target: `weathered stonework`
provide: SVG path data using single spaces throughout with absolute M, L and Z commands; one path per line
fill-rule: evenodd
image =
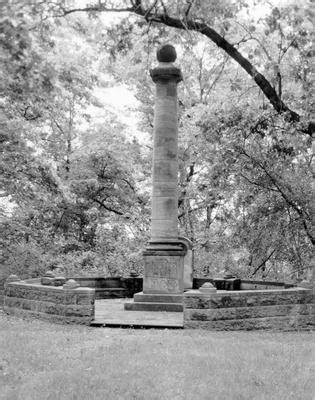
M 18 316 L 39 318 L 56 322 L 70 323 L 89 324 L 94 318 L 95 289 L 81 287 L 74 289 L 65 289 L 60 286 L 42 286 L 39 282 L 30 280 L 30 282 L 11 282 L 6 284 L 4 294 L 4 311 L 9 314 Z
M 144 288 L 143 293 L 170 293 L 179 294 L 183 292 L 183 278 L 184 258 L 181 256 L 160 255 L 151 255 L 145 256 L 146 269 L 143 284 Z
M 196 290 L 192 290 L 185 293 L 184 298 L 184 328 L 196 328 L 212 330 L 271 329 L 289 330 L 294 329 L 312 329 L 314 326 L 314 293 L 312 290 L 300 288 L 291 288 L 289 289 L 259 290 L 227 291 L 220 290 L 215 293 L 206 294 Z
M 144 261 L 143 293 L 138 296 L 149 294 L 160 294 L 169 295 L 165 302 L 156 304 L 151 301 L 125 304 L 125 308 L 134 310 L 145 309 L 153 311 L 162 310 L 168 310 L 173 311 L 182 309 L 182 302 L 174 304 L 172 295 L 182 295 L 184 288 L 184 264 L 190 261 L 186 256 L 188 249 L 187 243 L 179 238 L 178 225 L 178 109 L 177 86 L 182 79 L 181 70 L 172 63 L 176 60 L 176 51 L 172 45 L 164 45 L 157 51 L 157 58 L 159 63 L 156 68 L 150 70 L 151 77 L 156 86 L 156 92 L 154 116 L 154 133 L 153 156 L 151 218 L 151 228 L 149 244 L 143 253 Z M 185 277 L 185 282 L 191 280 L 189 271 Z M 191 283 L 187 282 L 187 286 L 192 287 Z

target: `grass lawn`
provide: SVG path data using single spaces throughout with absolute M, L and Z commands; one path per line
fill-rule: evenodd
M 0 314 L 0 399 L 42 400 L 49 399 L 54 400 L 95 399 L 110 400 L 115 399 L 138 400 L 165 399 L 169 400 L 182 399 L 232 400 L 243 399 L 309 400 L 314 399 L 314 380 L 315 375 L 314 350 L 315 344 L 314 333 L 303 332 L 285 333 L 257 332 L 211 332 L 195 330 L 142 330 L 99 328 L 55 325 L 39 321 L 27 321 Z

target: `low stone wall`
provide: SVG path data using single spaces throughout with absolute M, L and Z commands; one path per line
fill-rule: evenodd
M 60 286 L 47 286 L 41 285 L 39 279 L 35 280 L 10 282 L 5 285 L 4 296 L 4 311 L 8 314 L 25 317 L 33 317 L 47 320 L 55 322 L 83 324 L 90 324 L 94 317 L 95 290 L 90 288 L 80 287 L 71 289 Z
M 68 279 L 75 279 L 82 287 L 99 288 L 121 288 L 121 277 L 106 277 L 98 276 L 79 277 L 75 276 L 77 277 L 72 277 Z
M 240 286 L 240 290 L 254 290 L 256 289 L 261 290 L 268 289 L 266 290 L 273 289 L 284 289 L 292 287 L 296 287 L 296 285 L 282 282 L 272 281 L 267 281 L 263 280 L 259 281 L 255 280 L 248 280 L 242 279 L 241 282 Z
M 133 297 L 134 294 L 142 291 L 143 279 L 139 277 L 99 277 L 76 277 L 74 278 L 79 284 L 81 286 L 93 288 L 95 289 L 95 299 L 97 300 L 101 299 L 120 298 Z
M 252 290 L 256 289 L 260 290 L 265 289 L 282 289 L 291 287 L 295 287 L 297 285 L 281 282 L 276 281 L 256 280 L 252 280 L 240 279 L 235 277 L 225 278 L 216 278 L 195 277 L 193 280 L 193 285 L 192 289 L 198 289 L 204 284 L 208 282 L 215 286 L 217 290 Z
M 212 293 L 204 293 L 198 290 L 192 290 L 184 293 L 184 328 L 198 328 L 210 330 L 240 330 L 263 329 L 292 330 L 299 330 L 312 329 L 314 326 L 314 293 L 311 289 L 297 288 L 291 288 L 287 289 L 251 290 L 231 291 L 217 290 L 213 289 Z

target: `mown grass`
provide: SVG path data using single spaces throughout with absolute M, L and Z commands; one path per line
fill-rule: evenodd
M 314 334 L 306 332 L 281 333 L 259 332 L 212 332 L 193 330 L 153 330 L 107 329 L 56 325 L 38 321 L 27 321 L 0 314 L 0 399 L 42 400 L 113 399 L 136 400 L 215 399 L 251 399 L 304 400 L 313 399 L 314 387 Z

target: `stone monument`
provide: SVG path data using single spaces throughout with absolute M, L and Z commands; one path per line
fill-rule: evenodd
M 157 53 L 158 66 L 150 71 L 151 78 L 156 85 L 156 95 L 154 117 L 153 171 L 152 178 L 153 183 L 152 196 L 151 223 L 151 235 L 149 243 L 143 254 L 144 258 L 144 265 L 143 292 L 134 295 L 134 302 L 125 304 L 125 309 L 132 310 L 181 311 L 184 286 L 184 270 L 185 256 L 191 248 L 188 244 L 189 240 L 178 236 L 178 110 L 177 85 L 182 79 L 181 70 L 172 63 L 176 60 L 176 51 L 172 45 L 163 45 Z M 185 288 L 191 286 L 185 282 Z

